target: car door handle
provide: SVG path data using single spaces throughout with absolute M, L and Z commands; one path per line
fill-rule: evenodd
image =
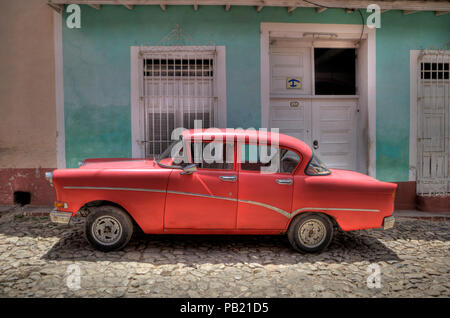
M 278 184 L 285 185 L 291 185 L 293 183 L 292 179 L 276 179 L 276 181 Z
M 219 178 L 223 181 L 228 181 L 233 182 L 237 180 L 237 176 L 220 176 Z

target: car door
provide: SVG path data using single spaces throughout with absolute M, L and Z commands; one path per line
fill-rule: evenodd
M 270 163 L 261 162 L 261 151 L 267 151 L 267 146 L 255 145 L 250 145 L 242 143 L 238 145 L 237 158 L 240 158 L 239 171 L 238 177 L 239 181 L 237 222 L 237 230 L 253 229 L 280 230 L 284 229 L 289 219 L 292 206 L 292 199 L 294 183 L 293 174 L 300 160 L 300 156 L 294 151 L 281 148 L 272 148 L 274 152 Z M 278 160 L 276 169 L 268 172 L 263 170 L 272 165 L 274 160 Z M 278 151 L 279 157 L 275 155 Z
M 234 163 L 234 143 L 222 143 L 214 146 L 213 154 L 219 159 L 212 162 L 203 156 L 211 145 L 206 142 L 200 142 L 201 156 L 194 161 L 191 155 L 191 162 L 195 162 L 198 170 L 190 174 L 183 174 L 181 170 L 173 170 L 169 178 L 166 201 L 164 225 L 165 229 L 188 229 L 211 230 L 235 229 L 236 225 L 237 201 L 237 191 L 238 187 L 236 167 Z M 194 143 L 189 143 L 190 154 L 194 154 Z

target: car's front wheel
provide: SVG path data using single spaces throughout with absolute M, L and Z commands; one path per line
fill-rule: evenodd
M 126 212 L 119 208 L 114 206 L 100 206 L 92 208 L 86 219 L 85 228 L 85 235 L 90 244 L 99 250 L 107 252 L 108 251 L 117 250 L 122 248 L 127 245 L 131 238 L 133 233 L 133 223 L 130 217 Z
M 294 249 L 304 252 L 318 252 L 323 250 L 331 243 L 333 236 L 333 225 L 328 216 L 318 213 L 307 214 L 301 215 L 295 218 L 290 225 L 287 235 L 290 242 Z

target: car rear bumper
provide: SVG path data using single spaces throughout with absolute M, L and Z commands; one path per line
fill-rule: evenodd
M 383 228 L 384 230 L 392 228 L 394 226 L 395 220 L 394 216 L 388 216 L 390 217 L 385 217 L 383 221 Z
M 65 224 L 69 224 L 70 220 L 71 220 L 72 214 L 71 212 L 62 212 L 55 209 L 50 212 L 50 220 L 55 223 Z

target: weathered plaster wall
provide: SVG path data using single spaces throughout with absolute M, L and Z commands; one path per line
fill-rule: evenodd
M 410 119 L 410 50 L 427 49 L 449 49 L 450 41 L 450 15 L 435 17 L 433 12 L 423 12 L 404 16 L 400 11 L 391 11 L 382 15 L 382 23 L 381 28 L 377 30 L 377 62 L 377 77 L 376 81 L 377 97 L 377 178 L 389 181 L 408 181 L 409 167 L 409 141 Z
M 20 0 L 13 1 L 0 1 L 0 40 L 1 44 L 0 57 L 0 168 L 21 168 L 56 167 L 56 118 L 54 80 L 53 24 L 52 18 L 54 12 L 47 5 L 47 0 L 34 1 Z
M 13 203 L 13 192 L 18 191 L 31 192 L 31 204 L 50 204 L 54 198 L 54 192 L 44 177 L 45 172 L 56 167 L 56 118 L 54 80 L 53 11 L 47 5 L 47 0 L 38 0 L 34 1 L 22 0 L 7 1 L 1 0 L 0 5 L 0 127 L 0 205 Z
M 253 7 L 232 7 L 229 13 L 220 6 L 204 6 L 195 12 L 192 6 L 168 6 L 165 12 L 158 6 L 135 6 L 132 11 L 120 6 L 103 6 L 100 11 L 81 5 L 82 16 L 81 29 L 69 29 L 63 24 L 64 85 L 66 130 L 66 156 L 67 166 L 74 167 L 78 161 L 88 157 L 120 157 L 131 156 L 130 95 L 130 46 L 139 45 L 156 45 L 178 24 L 187 35 L 198 45 L 209 45 L 213 43 L 226 46 L 227 84 L 227 122 L 229 127 L 259 127 L 261 118 L 260 99 L 260 30 L 260 22 L 305 22 L 360 23 L 360 16 L 343 14 L 338 10 L 331 10 L 323 15 L 317 15 L 313 9 L 299 9 L 288 15 L 285 8 L 264 8 L 259 15 Z
M 131 157 L 130 84 L 130 45 L 157 45 L 177 24 L 199 45 L 209 45 L 213 43 L 226 46 L 227 84 L 227 122 L 229 127 L 260 127 L 261 112 L 260 97 L 260 22 L 324 23 L 335 24 L 361 24 L 359 13 L 348 14 L 342 9 L 327 10 L 319 15 L 314 9 L 300 8 L 289 14 L 285 8 L 264 8 L 259 14 L 253 7 L 232 7 L 230 12 L 224 11 L 223 7 L 202 6 L 195 12 L 192 6 L 168 6 L 164 13 L 158 6 L 137 6 L 131 11 L 122 6 L 103 6 L 100 11 L 82 5 L 82 29 L 68 29 L 63 22 L 64 78 L 66 140 L 66 158 L 68 167 L 75 167 L 78 161 L 88 157 Z M 408 178 L 409 124 L 409 49 L 418 49 L 431 46 L 440 47 L 448 40 L 450 21 L 447 16 L 435 17 L 431 11 L 404 16 L 399 12 L 388 12 L 382 15 L 382 28 L 377 31 L 377 174 L 381 180 L 404 181 Z

